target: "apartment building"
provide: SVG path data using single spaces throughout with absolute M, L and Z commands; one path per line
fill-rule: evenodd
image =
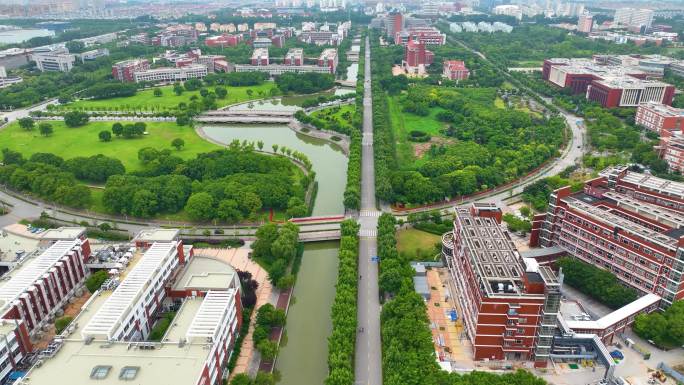
M 338 54 L 337 50 L 332 48 L 327 49 L 323 50 L 318 59 L 318 66 L 321 67 L 329 68 L 329 72 L 333 75 L 336 71 L 338 63 Z
M 83 228 L 60 228 L 47 231 L 40 242 L 45 248 L 19 263 L 3 276 L 0 287 L 0 380 L 4 381 L 8 375 L 33 349 L 29 337 L 40 332 L 43 327 L 53 322 L 56 313 L 62 309 L 81 287 L 88 272 L 85 264 L 90 255 L 90 245 Z
M 551 269 L 546 266 L 540 266 L 534 259 L 521 257 L 509 235 L 500 224 L 502 214 L 499 208 L 489 203 L 475 203 L 469 208 L 456 208 L 453 230 L 442 237 L 442 252 L 450 274 L 449 284 L 459 303 L 465 331 L 472 346 L 475 360 L 533 360 L 535 367 L 546 367 L 553 341 L 560 304 L 560 283 Z
M 210 47 L 218 46 L 221 47 L 230 47 L 237 46 L 243 39 L 242 35 L 222 34 L 224 35 L 208 37 L 205 40 L 205 44 Z
M 659 144 L 656 148 L 659 152 L 660 157 L 668 163 L 668 167 L 670 171 L 684 172 L 684 131 L 680 130 L 672 131 L 668 130 L 664 130 L 661 135 Z
M 654 15 L 654 11 L 649 9 L 621 8 L 616 10 L 614 17 L 613 23 L 622 26 L 639 28 L 643 27 L 647 29 L 651 27 Z
M 55 341 L 38 365 L 33 366 L 22 380 L 24 384 L 96 384 L 132 381 L 136 383 L 218 385 L 229 375 L 226 366 L 236 342 L 242 319 L 241 290 L 237 272 L 225 262 L 214 258 L 194 256 L 191 246 L 183 246 L 176 229 L 144 230 L 134 240 L 137 249 L 130 268 L 122 273 L 119 285 L 113 289 L 107 288 L 99 290 L 83 306 L 81 311 L 71 324 Z M 149 330 L 160 313 L 174 310 L 176 315 L 161 341 L 147 341 Z M 183 370 L 170 370 L 179 367 Z
M 684 131 L 684 109 L 675 108 L 670 106 L 654 102 L 647 102 L 639 105 L 636 112 L 635 123 L 659 134 L 663 136 L 663 131 Z
M 132 60 L 128 60 L 122 61 L 115 63 L 112 67 L 112 75 L 114 78 L 123 82 L 131 82 L 135 81 L 134 77 L 134 73 L 141 71 L 146 71 L 150 69 L 150 62 L 146 59 L 134 59 Z
M 254 66 L 264 66 L 269 65 L 269 53 L 268 49 L 264 48 L 257 48 L 256 50 L 255 48 L 251 57 L 251 65 Z
M 591 33 L 593 26 L 593 16 L 589 14 L 584 14 L 579 16 L 578 21 L 577 27 L 577 31 L 583 33 Z
M 299 48 L 295 48 L 288 50 L 288 51 L 284 59 L 284 64 L 287 65 L 292 65 L 296 66 L 305 64 L 304 63 L 304 56 L 303 49 Z
M 204 77 L 208 74 L 208 70 L 207 66 L 198 64 L 194 64 L 176 68 L 164 68 L 150 69 L 143 71 L 134 72 L 134 82 L 172 82 L 183 81 L 196 78 L 200 79 Z
M 443 63 L 443 77 L 447 78 L 451 80 L 457 80 L 455 81 L 466 79 L 468 78 L 470 73 L 463 61 L 455 60 L 445 60 Z
M 53 71 L 66 72 L 70 72 L 76 60 L 74 55 L 63 53 L 35 53 L 31 55 L 31 60 L 35 62 L 38 69 L 42 72 Z
M 675 182 L 631 171 L 625 166 L 615 166 L 602 171 L 599 177 L 586 182 L 583 191 L 572 193 L 570 187 L 560 188 L 551 194 L 545 220 L 533 224 L 531 239 L 539 239 L 539 243 L 545 247 L 558 246 L 576 258 L 613 273 L 620 281 L 644 294 L 653 293 L 663 298 L 661 306 L 669 306 L 673 301 L 684 298 L 684 190 L 684 183 Z

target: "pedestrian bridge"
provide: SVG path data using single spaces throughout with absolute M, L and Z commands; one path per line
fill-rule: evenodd
M 202 123 L 285 123 L 289 123 L 294 117 L 295 111 L 271 110 L 217 110 L 207 112 L 195 118 L 195 121 Z

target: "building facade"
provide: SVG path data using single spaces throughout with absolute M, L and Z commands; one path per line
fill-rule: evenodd
M 591 32 L 593 28 L 593 16 L 589 14 L 584 14 L 579 16 L 578 21 L 577 27 L 577 31 L 583 33 L 591 33 Z
M 443 236 L 443 257 L 446 261 L 450 276 L 450 282 L 461 309 L 461 315 L 466 333 L 473 346 L 473 352 L 475 360 L 533 360 L 536 367 L 546 367 L 553 341 L 560 304 L 560 283 L 549 267 L 539 265 L 534 259 L 521 257 L 507 232 L 500 226 L 502 211 L 492 204 L 475 203 L 469 208 L 456 208 L 453 231 Z
M 434 54 L 430 51 L 426 49 L 424 44 L 410 40 L 405 47 L 404 52 L 404 58 L 402 65 L 405 70 L 410 73 L 424 73 L 426 67 L 433 63 Z
M 76 60 L 74 55 L 58 53 L 41 53 L 37 54 L 33 54 L 32 59 L 36 64 L 37 68 L 42 72 L 53 71 L 66 72 L 70 72 Z
M 463 61 L 455 60 L 445 60 L 443 63 L 443 77 L 447 78 L 451 80 L 463 80 L 468 78 L 470 73 Z
M 613 22 L 622 26 L 633 27 L 639 28 L 643 27 L 647 29 L 651 27 L 655 11 L 648 9 L 622 8 L 616 10 Z
M 135 81 L 134 74 L 136 72 L 142 71 L 146 71 L 150 69 L 150 62 L 146 59 L 136 59 L 132 60 L 121 61 L 116 63 L 112 66 L 112 76 L 116 79 L 125 82 L 131 82 Z
M 636 112 L 635 123 L 659 134 L 663 136 L 663 131 L 684 131 L 684 109 L 680 109 L 654 102 L 647 102 L 639 105 Z
M 676 300 L 684 298 L 684 232 L 684 184 L 631 171 L 624 165 L 603 170 L 599 177 L 586 182 L 583 191 L 574 194 L 569 187 L 560 188 L 551 194 L 544 223 L 534 222 L 532 232 L 543 247 L 558 246 L 580 260 L 611 272 L 624 284 L 634 288 L 642 294 L 652 293 L 664 298 L 660 306 L 668 306 Z
M 208 70 L 206 66 L 197 64 L 185 66 L 178 68 L 159 68 L 136 72 L 134 74 L 134 82 L 169 82 L 184 81 L 190 79 L 200 79 L 204 77 L 208 74 Z

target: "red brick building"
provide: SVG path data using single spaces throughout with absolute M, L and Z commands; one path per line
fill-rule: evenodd
M 560 283 L 549 267 L 539 265 L 534 259 L 521 257 L 507 233 L 500 225 L 501 211 L 493 204 L 475 203 L 469 209 L 457 208 L 453 231 L 443 236 L 443 257 L 446 261 L 450 275 L 450 284 L 459 303 L 465 331 L 473 346 L 474 359 L 479 360 L 533 360 L 536 367 L 545 367 L 552 346 L 560 303 Z
M 621 166 L 607 169 L 601 172 L 599 177 L 586 182 L 583 191 L 574 194 L 569 187 L 560 188 L 551 194 L 546 218 L 543 223 L 535 222 L 532 231 L 543 247 L 559 246 L 578 259 L 611 272 L 623 283 L 636 289 L 641 293 L 653 293 L 663 298 L 661 306 L 669 306 L 673 301 L 684 298 L 684 259 L 684 184 L 657 178 L 653 176 L 630 171 L 627 167 Z
M 636 112 L 635 123 L 659 134 L 663 136 L 663 131 L 680 131 L 684 130 L 684 109 L 680 109 L 654 102 L 647 102 L 639 105 Z
M 330 68 L 330 73 L 334 74 L 336 71 L 338 63 L 338 57 L 337 50 L 332 48 L 324 49 L 318 59 L 318 67 L 326 67 Z
M 468 69 L 463 61 L 455 60 L 445 60 L 443 63 L 443 77 L 447 78 L 451 80 L 460 80 L 467 79 L 470 73 Z
M 620 78 L 611 78 L 592 81 L 587 90 L 587 99 L 593 101 L 597 102 L 606 108 L 625 107 L 634 107 L 646 102 L 655 102 L 670 105 L 674 97 L 675 87 L 659 81 L 645 80 L 629 77 L 624 77 Z
M 404 59 L 402 64 L 405 69 L 410 72 L 418 72 L 421 68 L 423 69 L 433 63 L 434 54 L 430 51 L 426 49 L 424 44 L 410 40 L 405 47 L 404 52 Z
M 144 59 L 135 59 L 133 60 L 128 60 L 115 63 L 112 67 L 112 76 L 116 79 L 123 82 L 134 82 L 134 72 L 149 70 L 150 68 L 150 64 L 148 60 Z
M 243 39 L 242 35 L 223 34 L 219 36 L 208 37 L 204 40 L 206 45 L 212 47 L 216 46 L 223 47 L 233 47 L 238 45 Z

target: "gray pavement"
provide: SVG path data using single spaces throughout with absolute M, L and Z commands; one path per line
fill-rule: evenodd
M 360 244 L 358 268 L 360 278 L 358 288 L 358 312 L 357 319 L 359 331 L 356 340 L 355 369 L 355 384 L 362 385 L 382 385 L 382 354 L 380 332 L 380 312 L 377 262 L 372 262 L 371 258 L 377 255 L 377 225 L 379 213 L 376 208 L 374 160 L 373 153 L 373 134 L 371 84 L 370 59 L 370 42 L 366 37 L 364 94 L 363 103 L 364 110 L 363 117 L 362 164 L 360 227 Z

